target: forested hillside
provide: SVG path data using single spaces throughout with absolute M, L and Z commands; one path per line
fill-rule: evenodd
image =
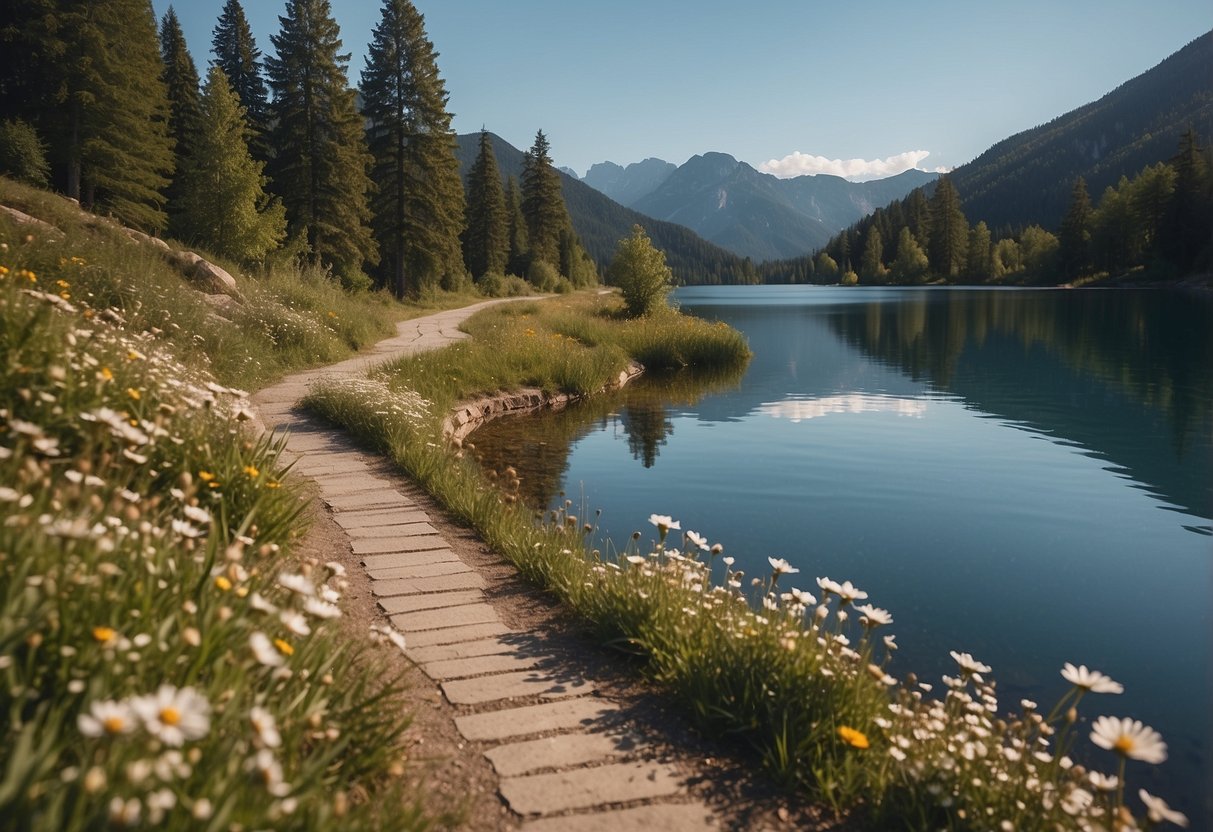
M 1075 178 L 1083 177 L 1091 194 L 1099 194 L 1125 176 L 1132 176 L 1146 166 L 1172 157 L 1183 132 L 1190 127 L 1205 137 L 1213 135 L 1213 32 L 1205 33 L 1157 65 L 1094 102 L 1001 141 L 969 163 L 953 170 L 952 179 L 961 196 L 963 209 L 972 221 L 984 221 L 992 229 L 1018 229 L 1030 225 L 1057 226 L 1066 207 Z
M 638 224 L 644 227 L 655 246 L 665 251 L 668 264 L 680 282 L 688 284 L 732 284 L 757 282 L 756 270 L 748 261 L 703 239 L 690 230 L 677 224 L 656 220 L 620 205 L 579 180 L 560 172 L 563 197 L 576 232 L 588 253 L 604 268 L 609 262 L 620 240 L 628 236 L 633 226 Z M 491 144 L 501 175 L 507 179 L 521 177 L 526 155 L 498 136 L 490 133 Z M 466 178 L 479 149 L 479 134 L 463 134 L 458 137 L 458 155 L 463 173 Z

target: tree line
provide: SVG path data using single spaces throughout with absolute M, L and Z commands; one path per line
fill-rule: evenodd
M 917 189 L 904 198 L 880 209 L 834 237 L 815 256 L 761 264 L 760 270 L 765 282 L 893 284 L 948 283 L 1057 283 L 1139 271 L 1144 278 L 1167 279 L 1213 269 L 1213 152 L 1191 128 L 1181 136 L 1177 153 L 1169 161 L 1148 165 L 1132 178 L 1124 177 L 1104 191 L 1097 204 L 1092 202 L 1082 176 L 1074 181 L 1067 209 L 1054 232 L 1037 225 L 992 231 L 983 220 L 971 227 L 961 207 L 961 198 L 950 176 L 941 176 L 928 196 L 928 188 Z
M 239 0 L 227 0 L 212 34 L 212 58 L 204 79 L 200 77 L 173 8 L 157 23 L 149 0 L 10 0 L 12 12 L 0 26 L 0 50 L 11 57 L 0 68 L 0 171 L 61 191 L 84 206 L 151 233 L 168 235 L 252 266 L 276 258 L 300 260 L 327 270 L 349 287 L 388 287 L 401 296 L 430 288 L 457 289 L 490 273 L 512 271 L 549 290 L 598 282 L 598 268 L 585 252 L 570 223 L 545 135 L 539 130 L 520 182 L 489 184 L 484 170 L 496 169 L 488 147 L 465 188 L 460 175 L 447 92 L 421 15 L 410 0 L 384 0 L 356 91 L 349 83 L 348 60 L 329 0 L 288 0 L 268 56 L 258 48 Z

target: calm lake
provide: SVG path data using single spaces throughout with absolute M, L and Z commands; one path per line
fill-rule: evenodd
M 746 333 L 755 356 L 743 377 L 726 379 L 647 378 L 612 397 L 559 413 L 497 421 L 471 437 L 488 466 L 516 465 L 531 500 L 551 507 L 566 497 L 601 514 L 602 535 L 622 547 L 635 529 L 651 541 L 650 513 L 668 514 L 723 546 L 752 577 L 768 573 L 767 556 L 785 557 L 802 571 L 791 584 L 816 591 L 815 576 L 852 581 L 893 614 L 900 650 L 895 668 L 933 681 L 956 668 L 947 651 L 963 650 L 992 666 L 1007 710 L 1025 695 L 1047 706 L 1066 688 L 1058 672 L 1064 662 L 1085 663 L 1126 685 L 1122 696 L 1089 696 L 1082 716 L 1131 715 L 1160 730 L 1170 747 L 1170 761 L 1152 774 L 1144 763 L 1129 766 L 1135 781 L 1183 806 L 1198 829 L 1213 812 L 1201 800 L 1213 791 L 1213 519 L 1213 295 L 1124 290 L 853 289 L 810 287 L 707 287 L 678 290 L 674 298 L 687 312 L 724 321 Z M 1079 754 L 1114 772 L 1107 752 L 1090 753 L 1083 731 Z

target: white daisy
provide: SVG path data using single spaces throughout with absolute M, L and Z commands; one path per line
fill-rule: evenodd
M 773 571 L 776 576 L 784 574 L 795 574 L 800 571 L 798 568 L 792 567 L 786 559 L 767 557 L 768 561 Z
M 1093 722 L 1090 738 L 1093 743 L 1104 749 L 1111 750 L 1124 757 L 1159 765 L 1167 759 L 1167 747 L 1160 734 L 1140 721 L 1126 718 L 1120 719 L 1108 716 L 1101 716 Z
M 304 596 L 313 596 L 315 593 L 315 588 L 311 581 L 301 574 L 284 572 L 279 575 L 277 579 L 278 584 L 291 591 Z
M 688 541 L 703 551 L 709 551 L 710 547 L 705 537 L 694 531 L 689 530 L 684 533 Z
M 894 620 L 888 611 L 869 604 L 863 605 L 858 605 L 854 608 L 864 617 L 860 621 L 866 621 L 868 626 L 890 625 Z
M 256 733 L 258 740 L 265 746 L 269 748 L 278 748 L 281 744 L 282 740 L 272 713 L 265 709 L 255 705 L 250 711 L 250 721 Z
M 1152 795 L 1142 788 L 1139 792 L 1139 796 L 1146 806 L 1149 820 L 1153 823 L 1171 822 L 1183 828 L 1187 828 L 1189 824 L 1188 818 L 1181 812 L 1171 809 L 1164 799 Z
M 180 746 L 187 740 L 196 740 L 206 735 L 210 727 L 210 705 L 208 700 L 191 688 L 178 688 L 167 684 L 161 685 L 155 694 L 139 697 L 132 701 L 131 706 L 149 732 L 169 746 Z
M 850 581 L 844 581 L 837 591 L 844 605 L 855 600 L 862 600 L 868 598 L 868 593 L 854 587 Z
M 293 633 L 300 636 L 307 636 L 312 632 L 306 618 L 302 614 L 292 611 L 284 610 L 279 613 L 279 618 L 286 627 Z
M 332 619 L 342 617 L 341 609 L 334 604 L 314 598 L 306 598 L 304 605 L 305 611 L 311 615 L 323 619 Z
M 257 631 L 250 635 L 249 643 L 255 657 L 260 664 L 271 667 L 281 667 L 285 661 L 282 655 L 273 645 L 270 639 L 263 632 Z
M 90 737 L 108 735 L 127 734 L 134 730 L 137 725 L 137 719 L 130 706 L 124 702 L 104 700 L 90 703 L 89 712 L 78 715 L 78 728 L 83 735 Z
M 1119 778 L 1114 775 L 1107 775 L 1100 772 L 1093 771 L 1088 774 L 1088 779 L 1094 788 L 1100 791 L 1107 792 L 1115 791 L 1119 784 Z
M 1095 693 L 1101 693 L 1118 694 L 1123 693 L 1123 686 L 1109 677 L 1097 671 L 1089 670 L 1084 664 L 1077 667 L 1067 662 L 1060 673 L 1064 678 L 1076 687 Z
M 663 537 L 671 530 L 681 530 L 680 522 L 674 520 L 669 516 L 664 515 L 652 514 L 649 519 L 650 523 L 656 526 Z
M 815 580 L 827 599 L 830 594 L 841 594 L 842 586 L 836 582 L 826 577 L 820 577 Z
M 976 660 L 969 653 L 960 653 L 956 651 L 950 651 L 951 656 L 966 674 L 976 674 L 989 673 L 992 668 Z

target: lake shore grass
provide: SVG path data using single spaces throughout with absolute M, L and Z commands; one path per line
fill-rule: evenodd
M 397 634 L 355 631 L 342 620 L 343 566 L 296 553 L 306 529 L 304 491 L 280 460 L 281 443 L 255 437 L 248 426 L 252 411 L 244 391 L 291 370 L 335 360 L 394 331 L 395 320 L 471 299 L 444 297 L 409 307 L 382 295 L 348 295 L 319 274 L 290 272 L 237 280 L 243 303 L 214 310 L 153 247 L 136 243 L 62 199 L 0 179 L 0 200 L 54 224 L 55 229 L 0 218 L 0 701 L 5 720 L 0 765 L 0 816 L 12 830 L 139 828 L 213 830 L 272 828 L 421 830 L 433 824 L 420 794 L 404 785 L 409 755 L 401 737 L 408 726 L 400 684 L 384 671 Z
M 630 357 L 652 346 L 642 334 L 655 332 L 655 320 L 621 338 L 610 338 L 611 318 L 589 300 L 579 307 L 521 303 L 483 313 L 466 326 L 473 339 L 438 353 L 396 361 L 364 380 L 323 385 L 306 400 L 309 407 L 385 453 L 529 579 L 562 601 L 597 639 L 634 657 L 644 673 L 679 702 L 707 733 L 731 736 L 751 748 L 771 776 L 871 828 L 984 830 L 1135 829 L 1181 818 L 1157 798 L 1127 787 L 1131 766 L 1165 760 L 1165 745 L 1147 726 L 1102 716 L 1086 738 L 1077 731 L 1077 708 L 1090 695 L 1116 692 L 1121 686 L 1096 671 L 1068 666 L 1061 672 L 1073 687 L 1055 707 L 1001 702 L 989 667 L 967 654 L 953 653 L 957 669 L 938 689 L 912 676 L 895 680 L 886 669 L 897 642 L 888 631 L 894 617 L 846 580 L 801 581 L 789 563 L 772 557 L 765 575 L 743 575 L 720 546 L 669 517 L 653 515 L 651 539 L 638 535 L 614 551 L 594 550 L 595 520 L 568 502 L 540 519 L 518 499 L 518 479 L 509 468 L 490 481 L 469 458 L 475 447 L 447 448 L 438 426 L 453 404 L 517 384 L 570 392 L 591 390 Z M 1087 771 L 1070 756 L 1079 741 L 1108 749 L 1106 771 Z M 678 342 L 676 330 L 659 336 L 659 341 Z M 697 349 L 694 355 L 720 356 L 714 349 Z

